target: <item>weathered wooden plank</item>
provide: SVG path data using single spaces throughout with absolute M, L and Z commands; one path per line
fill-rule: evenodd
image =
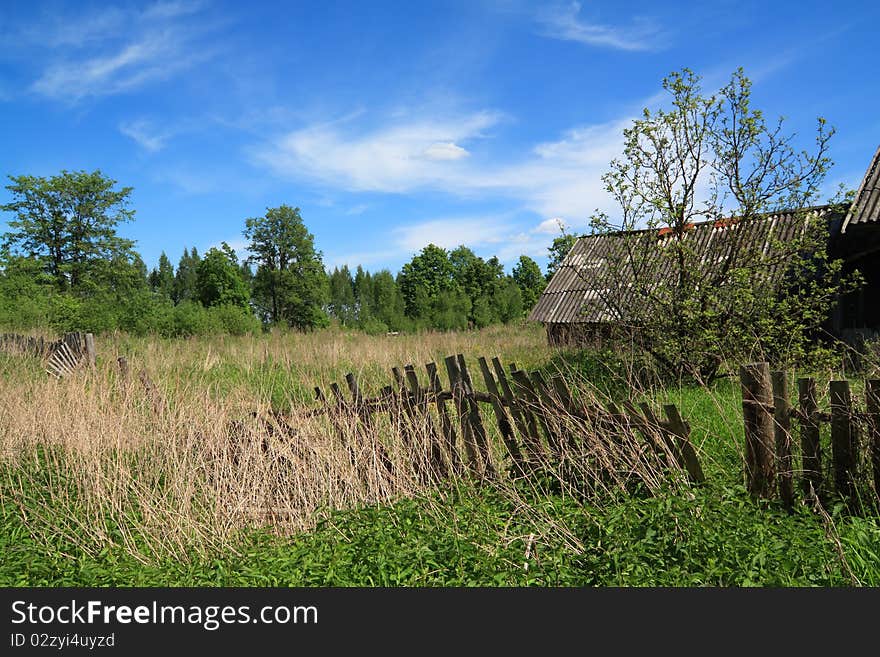
M 469 419 L 484 472 L 486 476 L 493 477 L 497 474 L 490 453 L 487 436 L 479 410 L 479 405 L 474 396 L 473 384 L 463 354 L 458 354 L 457 359 L 462 383 L 464 387 L 467 402 L 469 409 Z
M 87 365 L 91 368 L 95 368 L 97 355 L 94 337 L 93 333 L 86 333 L 84 337 L 84 346 Z
M 501 435 L 512 461 L 514 472 L 517 476 L 524 474 L 525 470 L 522 454 L 516 441 L 516 436 L 509 417 L 501 401 L 501 397 L 495 380 L 489 368 L 487 360 L 481 356 L 478 361 L 486 385 L 491 397 L 492 406 Z
M 465 449 L 468 466 L 474 474 L 481 475 L 480 462 L 476 445 L 474 439 L 465 400 L 465 394 L 456 356 L 452 355 L 444 359 L 450 383 L 453 404 L 456 410 L 459 422 L 459 429 Z
M 453 472 L 460 475 L 462 466 L 456 445 L 456 432 L 449 415 L 446 403 L 447 398 L 444 394 L 435 362 L 430 362 L 425 365 L 429 380 L 429 386 L 434 396 L 434 401 L 440 418 L 441 428 L 445 441 L 451 467 Z M 452 398 L 450 392 L 448 399 Z
M 649 425 L 655 428 L 659 437 L 658 446 L 663 453 L 667 465 L 672 465 L 677 464 L 681 467 L 684 467 L 684 460 L 675 441 L 672 437 L 668 424 L 661 421 L 656 415 L 652 407 L 646 402 L 641 402 L 639 405 Z
M 433 421 L 428 411 L 426 391 L 420 386 L 415 369 L 412 365 L 405 365 L 405 374 L 410 391 L 414 401 L 413 408 L 427 435 L 428 443 L 428 450 L 427 454 L 430 470 L 435 477 L 447 477 L 447 467 L 443 457 L 441 441 Z
M 543 463 L 547 462 L 548 454 L 542 443 L 535 412 L 539 406 L 537 397 L 525 372 L 518 369 L 515 363 L 511 363 L 509 367 L 512 378 L 516 387 L 516 395 L 518 406 L 520 407 L 527 430 L 523 438 L 526 449 L 532 462 Z
M 555 398 L 541 372 L 536 370 L 530 373 L 530 378 L 534 389 L 538 396 L 545 434 L 552 451 L 561 459 L 565 457 L 566 442 L 563 438 L 561 431 L 561 416 L 566 413 L 559 400 Z
M 753 497 L 768 498 L 772 497 L 775 474 L 775 440 L 772 408 L 773 396 L 768 363 L 753 363 L 744 365 L 740 369 L 744 425 L 746 441 L 745 458 L 745 470 L 748 491 Z
M 700 483 L 704 481 L 705 477 L 695 449 L 692 444 L 689 438 L 690 434 L 690 426 L 684 421 L 677 408 L 674 404 L 664 405 L 664 410 L 671 430 L 673 434 L 677 439 L 678 445 L 684 461 L 685 468 L 692 482 L 696 483 Z
M 774 400 L 774 426 L 779 488 L 780 496 L 786 508 L 792 510 L 794 502 L 793 477 L 791 442 L 791 405 L 789 400 L 788 383 L 785 372 L 779 371 L 772 371 L 771 376 Z
M 830 381 L 831 418 L 831 442 L 835 489 L 843 497 L 848 500 L 852 500 L 855 492 L 855 473 L 857 465 L 857 437 L 856 428 L 852 420 L 853 412 L 849 381 Z
M 509 408 L 514 421 L 514 425 L 522 438 L 523 443 L 527 445 L 529 439 L 528 428 L 522 410 L 517 402 L 500 361 L 497 357 L 493 357 L 492 362 L 494 370 L 501 388 L 502 395 L 505 405 Z M 527 461 L 531 458 L 527 447 L 527 451 L 523 458 Z
M 815 380 L 811 378 L 799 378 L 798 385 L 800 438 L 802 458 L 802 488 L 805 496 L 810 497 L 812 491 L 817 495 L 821 494 L 823 487 L 822 476 L 819 413 Z
M 639 410 L 631 400 L 625 400 L 620 402 L 627 413 L 630 424 L 638 430 L 653 453 L 663 464 L 667 464 L 667 452 L 663 445 L 661 436 L 662 428 L 657 424 L 652 424 L 646 415 L 640 412 Z

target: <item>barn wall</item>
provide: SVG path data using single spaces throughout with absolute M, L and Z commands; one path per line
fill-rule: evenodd
M 546 323 L 545 326 L 549 345 L 559 347 L 601 347 L 611 336 L 614 327 L 610 324 L 600 323 Z

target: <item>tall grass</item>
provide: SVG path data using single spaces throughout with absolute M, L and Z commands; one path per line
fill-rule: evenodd
M 525 369 L 564 370 L 575 395 L 587 403 L 633 395 L 632 365 L 550 350 L 539 328 L 495 327 L 478 332 L 385 337 L 341 332 L 171 340 L 106 336 L 98 341 L 99 368 L 61 381 L 46 376 L 36 359 L 0 355 L 0 454 L 4 513 L 12 513 L 31 539 L 49 551 L 64 545 L 70 558 L 99 560 L 108 553 L 122 554 L 145 565 L 213 563 L 219 559 L 261 563 L 278 548 L 264 545 L 257 553 L 247 538 L 255 529 L 262 536 L 295 537 L 304 564 L 285 575 L 259 572 L 259 582 L 334 583 L 325 561 L 309 569 L 305 549 L 346 561 L 345 583 L 573 583 L 632 583 L 877 582 L 876 523 L 836 518 L 833 537 L 808 508 L 792 517 L 770 507 L 751 504 L 741 485 L 742 432 L 738 386 L 728 379 L 709 388 L 651 383 L 633 399 L 676 403 L 687 421 L 709 483 L 696 489 L 644 449 L 644 441 L 587 435 L 580 420 L 556 412 L 554 429 L 581 437 L 560 462 L 539 462 L 529 477 L 516 477 L 488 405 L 482 408 L 498 478 L 476 478 L 466 471 L 445 481 L 426 474 L 430 425 L 416 421 L 407 440 L 392 414 L 377 413 L 373 431 L 366 431 L 352 415 L 314 415 L 313 385 L 324 388 L 354 371 L 366 397 L 392 382 L 390 368 L 413 363 L 425 384 L 423 364 L 463 352 L 476 373 L 473 357 L 496 355 Z M 447 575 L 428 553 L 435 548 L 458 565 Z M 812 549 L 799 557 L 783 549 L 785 541 Z M 138 377 L 142 369 L 157 391 L 149 395 Z M 410 573 L 400 560 L 423 563 L 425 570 Z M 131 374 L 125 379 L 116 363 L 123 356 Z M 711 556 L 725 544 L 734 551 L 722 558 Z M 385 450 L 394 468 L 386 469 L 377 444 Z M 667 571 L 651 571 L 651 561 L 663 562 Z M 821 563 L 837 564 L 823 575 Z

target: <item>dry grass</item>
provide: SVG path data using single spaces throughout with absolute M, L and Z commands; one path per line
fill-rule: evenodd
M 447 354 L 496 355 L 531 366 L 550 359 L 542 332 L 531 329 L 498 328 L 470 333 L 372 337 L 338 332 L 166 341 L 111 336 L 100 341 L 98 370 L 56 381 L 18 357 L 4 358 L 0 371 L 0 446 L 7 483 L 30 530 L 38 540 L 60 534 L 91 556 L 112 544 L 142 559 L 166 558 L 187 559 L 190 554 L 234 549 L 240 530 L 267 526 L 280 533 L 307 530 L 330 510 L 387 503 L 434 487 L 436 479 L 426 475 L 428 446 L 437 417 L 416 425 L 407 441 L 390 414 L 378 414 L 374 431 L 365 431 L 351 415 L 335 418 L 308 415 L 310 386 L 343 380 L 344 372 L 356 371 L 368 396 L 390 382 L 390 367 L 437 361 Z M 662 466 L 634 436 L 624 441 L 590 439 L 568 450 L 560 465 L 542 468 L 542 475 L 517 488 L 503 475 L 495 481 L 529 513 L 542 513 L 524 499 L 547 485 L 569 495 L 595 495 L 640 485 L 655 491 L 665 484 Z M 494 464 L 505 463 L 505 450 L 488 406 L 483 410 Z M 559 413 L 556 427 L 561 433 L 584 432 L 579 419 Z M 280 387 L 286 402 L 284 420 L 271 410 Z M 156 385 L 153 393 L 146 390 L 136 376 L 142 368 Z M 115 360 L 124 355 L 132 372 L 127 380 L 121 376 Z M 562 538 L 577 550 L 578 538 L 557 526 Z M 393 465 L 390 471 L 382 460 L 379 442 Z M 584 387 L 577 393 L 585 397 L 595 393 Z

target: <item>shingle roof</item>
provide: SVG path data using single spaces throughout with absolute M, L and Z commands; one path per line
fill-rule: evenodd
M 645 230 L 579 237 L 563 261 L 530 314 L 528 319 L 548 323 L 587 323 L 623 321 L 636 316 L 646 304 L 644 291 L 667 285 L 674 285 L 674 268 L 663 254 L 663 246 L 669 244 L 674 237 L 656 230 Z M 749 231 L 749 243 L 762 245 L 762 253 L 767 254 L 773 243 L 789 241 L 802 233 L 805 224 L 803 211 L 791 211 L 771 215 L 744 223 L 733 220 L 712 221 L 697 223 L 681 237 L 699 258 L 707 274 L 723 264 L 740 241 L 731 238 L 744 230 Z M 784 267 L 776 264 L 767 273 L 767 279 L 777 279 Z M 805 210 L 825 217 L 830 208 L 820 207 Z M 627 249 L 636 249 L 639 256 L 635 258 L 627 256 Z
M 841 232 L 845 232 L 847 227 L 852 224 L 871 222 L 880 222 L 880 148 L 878 148 L 855 197 L 854 201 L 845 219 Z

